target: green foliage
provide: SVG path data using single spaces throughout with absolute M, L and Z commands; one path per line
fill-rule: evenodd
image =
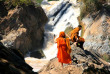
M 25 4 L 25 5 L 29 5 L 33 3 L 32 2 L 31 0 L 0 0 L 1 1 L 5 2 L 6 4 L 15 6 Z
M 0 0 L 0 2 L 3 2 L 6 7 L 6 8 L 10 8 L 11 6 L 15 6 L 14 7 L 18 5 L 20 6 L 21 5 L 26 5 L 26 6 L 35 4 L 35 6 L 39 6 L 40 4 L 43 0 Z
M 102 57 L 105 61 L 110 62 L 110 55 L 107 54 L 103 54 Z
M 36 2 L 40 4 L 43 0 L 36 0 Z
M 50 1 L 60 1 L 58 0 L 47 0 Z
M 81 14 L 80 15 L 81 19 L 87 15 L 87 14 L 95 12 L 99 10 L 104 6 L 102 5 L 108 1 L 106 0 L 82 0 L 83 4 L 81 7 Z

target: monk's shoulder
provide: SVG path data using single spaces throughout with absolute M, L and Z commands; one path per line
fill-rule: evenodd
M 63 40 L 65 38 L 57 38 L 56 41 Z
M 67 40 L 69 40 L 69 38 L 64 38 Z
M 76 27 L 75 30 L 79 30 L 79 27 Z
M 79 27 L 77 27 L 75 28 L 70 32 L 73 33 L 79 31 Z

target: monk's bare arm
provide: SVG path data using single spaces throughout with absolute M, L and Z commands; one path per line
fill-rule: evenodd
M 55 33 L 54 35 L 54 42 L 57 43 L 56 39 L 55 38 Z
M 54 38 L 54 42 L 57 43 L 57 42 Z

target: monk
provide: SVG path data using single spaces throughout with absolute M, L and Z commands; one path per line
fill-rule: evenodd
M 71 31 L 71 35 L 72 43 L 73 41 L 75 45 L 83 49 L 84 51 L 83 45 L 85 41 L 84 38 L 83 38 L 79 36 L 79 32 L 82 28 L 81 24 L 80 26 L 79 24 L 78 27 L 77 27 Z
M 69 38 L 65 38 L 65 33 L 64 32 L 60 32 L 59 36 L 55 41 L 57 44 L 58 51 L 57 56 L 58 60 L 61 64 L 63 68 L 63 63 L 70 64 L 72 63 L 70 55 L 71 51 L 70 42 L 69 44 L 70 39 Z

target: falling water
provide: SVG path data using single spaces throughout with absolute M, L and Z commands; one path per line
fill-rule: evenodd
M 70 26 L 74 28 L 75 27 L 77 27 L 79 23 L 78 22 L 77 17 L 79 16 L 80 12 L 79 6 L 78 8 L 73 7 L 71 3 L 67 3 L 67 4 L 63 2 L 63 0 L 60 1 L 62 2 L 58 2 L 65 5 L 64 7 L 60 9 L 59 7 L 59 13 L 58 10 L 56 15 L 53 14 L 52 16 L 52 13 L 50 18 L 49 16 L 49 20 L 51 20 L 46 24 L 45 28 L 44 45 L 43 51 L 46 57 L 45 59 L 40 59 L 29 57 L 25 58 L 26 62 L 33 67 L 33 71 L 37 72 L 38 71 L 45 65 L 47 64 L 49 60 L 57 56 L 57 45 L 54 43 L 53 36 L 55 34 L 57 39 L 58 36 L 60 31 L 64 31 L 66 28 L 66 27 Z M 55 4 L 53 8 L 49 9 L 53 11 L 55 11 L 51 9 L 55 9 L 56 6 L 56 10 L 58 6 L 57 5 L 59 4 Z M 51 15 L 49 14 L 48 13 L 51 12 L 52 11 L 47 11 L 49 12 L 46 14 Z
M 66 28 L 66 27 L 70 26 L 75 27 L 77 27 L 79 23 L 78 22 L 77 18 L 79 15 L 79 8 L 73 8 L 71 4 L 68 8 L 67 7 L 64 13 L 62 16 L 58 16 L 61 17 L 57 22 L 54 27 L 54 25 L 52 25 L 53 23 L 50 24 L 50 23 L 46 25 L 45 32 L 45 41 L 44 46 L 45 44 L 44 53 L 46 55 L 46 59 L 50 59 L 56 57 L 57 51 L 57 47 L 53 40 L 53 35 L 55 34 L 57 39 L 58 35 L 60 34 L 58 33 L 65 30 Z M 58 14 L 58 15 L 62 13 L 62 12 L 61 10 Z M 57 16 L 55 19 L 58 18 Z M 51 22 L 53 21 L 48 21 Z M 49 26 L 51 27 L 46 27 Z

